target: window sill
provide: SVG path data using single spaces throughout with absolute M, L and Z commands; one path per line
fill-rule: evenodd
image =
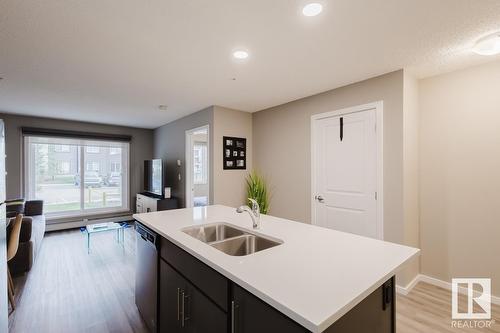
M 45 215 L 46 217 L 47 224 L 52 224 L 63 223 L 68 222 L 81 221 L 85 219 L 91 220 L 119 216 L 124 216 L 131 215 L 133 212 L 128 208 L 124 209 L 114 210 L 110 210 L 92 211 L 74 214 L 57 214 L 51 215 L 50 213 Z

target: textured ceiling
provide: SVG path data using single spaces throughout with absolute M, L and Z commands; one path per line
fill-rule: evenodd
M 303 0 L 150 0 L 146 1 L 134 0 L 0 0 L 0 78 L 0 111 L 51 117 L 153 128 L 213 104 L 252 112 L 402 68 L 408 68 L 421 78 L 493 60 L 496 57 L 483 57 L 470 53 L 470 46 L 481 36 L 500 30 L 500 0 L 323 0 L 324 10 L 317 18 L 307 18 L 300 15 Z M 231 52 L 236 46 L 250 50 L 250 58 L 242 63 L 233 62 Z M 159 104 L 169 105 L 166 111 L 157 110 Z

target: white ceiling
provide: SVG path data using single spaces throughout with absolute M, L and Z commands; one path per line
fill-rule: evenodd
M 211 105 L 217 105 L 252 112 L 402 68 L 408 68 L 421 78 L 496 59 L 471 54 L 470 47 L 478 37 L 500 30 L 500 0 L 321 0 L 325 10 L 316 18 L 305 18 L 300 13 L 304 0 L 84 0 L 0 0 L 0 78 L 0 111 L 41 116 L 153 128 Z M 250 50 L 250 58 L 241 64 L 231 60 L 231 52 L 236 46 Z M 168 111 L 158 111 L 158 104 L 168 104 Z

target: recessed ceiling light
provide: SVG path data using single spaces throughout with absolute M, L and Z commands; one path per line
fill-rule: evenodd
M 500 54 L 500 32 L 495 33 L 482 38 L 477 41 L 472 50 L 474 52 L 477 54 L 482 55 L 493 55 Z
M 322 4 L 318 3 L 310 3 L 306 5 L 303 8 L 302 12 L 304 16 L 306 16 L 310 17 L 319 15 L 322 11 L 323 7 Z
M 233 52 L 233 56 L 235 59 L 242 60 L 247 59 L 249 57 L 249 53 L 247 51 L 241 50 L 237 50 Z
M 168 108 L 168 106 L 166 105 L 160 105 L 159 104 L 158 109 L 162 111 L 166 111 Z

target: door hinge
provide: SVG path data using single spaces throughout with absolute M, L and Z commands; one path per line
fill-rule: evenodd
M 379 199 L 378 198 L 377 192 L 375 192 L 375 200 Z

